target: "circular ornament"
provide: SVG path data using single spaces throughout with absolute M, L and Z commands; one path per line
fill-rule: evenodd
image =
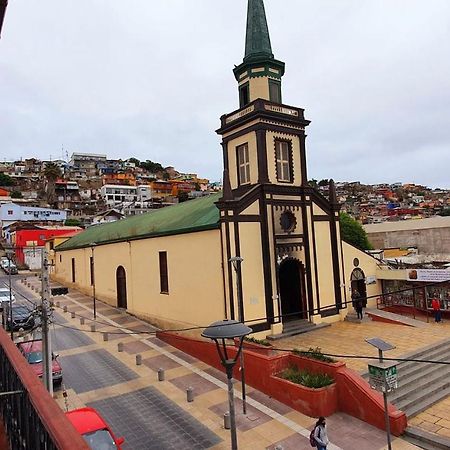
M 285 232 L 291 232 L 295 230 L 297 223 L 297 221 L 295 215 L 290 211 L 284 211 L 281 215 L 280 219 L 280 223 L 282 228 Z

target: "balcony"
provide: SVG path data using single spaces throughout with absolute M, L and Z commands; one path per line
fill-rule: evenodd
M 6 332 L 0 326 L 0 448 L 13 450 L 17 449 L 76 450 L 88 450 L 89 448 L 83 438 L 77 432 L 56 403 L 44 387 L 42 383 L 30 369 L 27 363 Z

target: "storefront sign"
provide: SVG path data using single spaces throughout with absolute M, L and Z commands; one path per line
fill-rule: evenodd
M 382 363 L 374 365 L 369 365 L 369 383 L 372 388 L 380 392 L 390 392 L 398 387 L 397 365 L 393 364 L 385 364 Z
M 377 279 L 376 280 L 376 276 L 367 276 L 365 279 L 365 281 L 366 285 L 375 284 Z
M 407 280 L 410 281 L 435 282 L 439 282 L 450 281 L 450 270 L 444 269 L 411 269 L 407 271 Z

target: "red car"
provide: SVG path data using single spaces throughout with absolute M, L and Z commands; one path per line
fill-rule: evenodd
M 17 344 L 18 348 L 25 358 L 30 365 L 32 369 L 39 378 L 42 378 L 43 374 L 43 365 L 42 342 L 41 340 L 32 340 L 30 341 L 25 341 Z M 52 374 L 53 384 L 58 385 L 62 383 L 62 369 L 57 359 L 58 355 L 53 353 L 52 354 Z
M 121 446 L 124 442 L 124 437 L 116 438 L 111 429 L 99 413 L 95 409 L 88 407 L 82 408 L 66 412 L 66 415 L 75 428 L 83 437 L 90 447 L 94 450 L 121 450 Z

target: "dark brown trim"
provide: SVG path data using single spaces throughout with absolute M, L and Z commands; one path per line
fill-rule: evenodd
M 220 220 L 222 220 L 222 222 L 231 222 L 229 223 L 238 222 L 260 222 L 260 216 L 258 215 L 233 215 L 231 216 L 224 217 Z
M 306 186 L 308 185 L 307 172 L 306 149 L 306 145 L 305 140 L 306 140 L 306 136 L 304 133 L 303 135 L 299 135 L 300 153 L 300 157 L 301 171 L 302 183 L 301 181 L 302 186 Z
M 277 318 L 274 317 L 274 323 L 278 323 L 281 322 L 281 301 L 280 297 L 279 268 L 277 260 L 277 250 L 275 230 L 275 219 L 274 208 L 271 204 L 271 212 L 272 234 L 274 235 L 273 244 L 273 249 L 272 249 L 274 257 L 275 263 L 275 280 L 276 286 L 275 286 L 277 302 L 277 313 L 276 311 Z M 270 194 L 271 200 L 272 198 L 272 194 Z M 267 199 L 264 200 L 267 202 Z
M 264 284 L 265 290 L 266 312 L 267 319 L 270 324 L 274 323 L 274 317 L 272 293 L 271 263 L 270 254 L 270 248 L 269 231 L 264 189 L 261 189 L 260 204 L 261 226 L 262 257 L 263 261 Z
M 314 222 L 320 222 L 324 221 L 329 222 L 331 219 L 329 215 L 327 214 L 323 214 L 325 215 L 313 215 L 312 217 Z
M 303 204 L 302 209 L 303 234 L 309 238 L 304 239 L 305 255 L 305 262 L 307 290 L 307 295 L 308 309 L 311 315 L 314 310 L 314 303 L 312 287 L 311 272 L 311 265 L 310 244 L 309 240 L 310 238 L 308 222 L 307 210 L 306 206 L 307 205 Z M 303 203 L 305 203 L 305 192 L 303 191 L 302 195 L 302 199 Z
M 223 156 L 223 164 L 224 170 L 229 170 L 228 150 L 228 142 L 224 141 L 222 141 L 221 146 L 222 144 Z
M 223 235 L 222 226 L 220 226 L 220 238 L 221 258 L 221 264 L 222 278 L 223 290 L 224 310 L 224 318 L 228 320 L 228 314 L 226 300 L 226 281 L 225 277 L 224 258 L 224 254 Z
M 242 274 L 241 263 L 238 266 L 238 274 L 234 274 L 238 277 L 239 288 L 242 298 L 242 322 L 246 321 L 245 320 L 245 308 L 244 295 L 242 279 Z M 235 257 L 241 257 L 240 250 L 240 244 L 239 227 L 239 223 L 235 221 L 234 226 L 234 230 L 235 252 Z M 239 301 L 238 294 L 236 291 L 237 303 L 237 308 L 239 312 Z
M 290 233 L 292 234 L 285 234 L 279 235 L 281 234 L 276 234 L 275 237 L 277 239 L 283 239 L 281 240 L 288 239 L 302 239 L 304 238 L 304 234 L 296 234 Z
M 342 275 L 342 279 L 344 287 L 344 304 L 342 305 L 342 309 L 348 308 L 347 307 L 347 291 L 345 275 L 345 271 L 344 258 L 343 251 L 342 238 L 339 239 L 341 252 Z
M 264 323 L 259 323 L 254 325 L 248 324 L 247 325 L 252 329 L 254 333 L 264 331 L 270 330 L 270 324 L 267 322 L 262 322 Z
M 228 222 L 224 223 L 225 228 L 226 244 L 226 253 L 227 251 L 226 261 L 228 277 L 229 300 L 230 304 L 230 318 L 235 321 L 234 299 L 233 284 L 232 269 L 230 261 L 231 255 L 230 231 Z
M 340 285 L 340 271 L 339 266 L 338 245 L 337 241 L 336 220 L 330 220 L 330 236 L 332 255 L 333 273 L 335 293 L 336 306 L 339 310 L 342 306 L 342 299 Z
M 269 182 L 268 171 L 267 147 L 266 138 L 266 129 L 256 129 L 257 150 L 258 172 L 258 183 L 265 183 Z

